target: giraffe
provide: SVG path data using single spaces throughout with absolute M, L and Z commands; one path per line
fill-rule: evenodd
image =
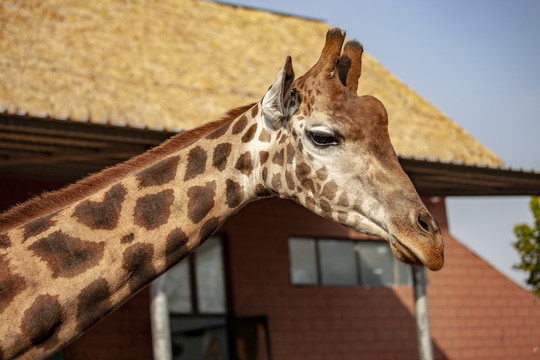
M 261 101 L 231 111 L 222 119 L 177 135 L 156 148 L 115 167 L 107 169 L 56 192 L 45 194 L 13 208 L 0 217 L 0 358 L 40 359 L 52 355 L 122 304 L 157 277 L 192 252 L 230 217 L 251 201 L 273 196 L 293 200 L 319 215 L 361 232 L 379 236 L 388 241 L 395 257 L 404 262 L 438 270 L 443 266 L 443 243 L 439 227 L 422 202 L 411 182 L 400 166 L 388 135 L 386 111 L 382 103 L 373 97 L 356 95 L 361 69 L 362 45 L 356 41 L 350 41 L 343 47 L 345 32 L 339 28 L 329 29 L 319 61 L 301 77 L 295 80 L 291 57 L 287 57 L 284 66 Z

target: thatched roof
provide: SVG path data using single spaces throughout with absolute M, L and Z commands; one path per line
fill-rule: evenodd
M 288 55 L 292 56 L 296 74 L 302 75 L 318 58 L 329 25 L 318 21 L 208 2 L 185 0 L 149 1 L 91 0 L 44 0 L 37 2 L 4 0 L 0 5 L 0 111 L 56 118 L 173 129 L 188 129 L 215 119 L 231 108 L 260 100 Z M 359 93 L 375 95 L 384 103 L 389 113 L 391 138 L 398 154 L 403 157 L 426 158 L 443 161 L 500 166 L 502 161 L 442 113 L 398 80 L 372 57 L 365 53 L 362 78 Z M 355 38 L 362 34 L 348 34 Z

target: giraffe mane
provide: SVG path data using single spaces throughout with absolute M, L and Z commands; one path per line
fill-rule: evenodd
M 199 127 L 175 135 L 156 147 L 115 166 L 107 168 L 99 172 L 89 176 L 73 184 L 68 185 L 62 189 L 50 192 L 46 192 L 27 201 L 13 207 L 0 215 L 0 234 L 10 229 L 38 218 L 58 211 L 72 203 L 83 199 L 91 194 L 112 184 L 116 180 L 135 172 L 148 166 L 158 159 L 162 158 L 189 145 L 197 140 L 231 122 L 256 104 L 252 103 L 228 111 L 221 119 L 207 123 Z

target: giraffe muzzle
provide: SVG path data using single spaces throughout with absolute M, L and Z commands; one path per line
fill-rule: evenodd
M 399 260 L 406 263 L 414 265 L 423 266 L 433 271 L 439 270 L 443 267 L 444 261 L 444 249 L 442 236 L 439 225 L 436 221 L 428 212 L 415 210 L 411 212 L 410 220 L 413 224 L 409 231 L 391 235 L 389 243 L 395 257 Z

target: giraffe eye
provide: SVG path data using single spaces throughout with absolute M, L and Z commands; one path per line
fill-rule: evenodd
M 308 136 L 311 141 L 315 146 L 320 147 L 326 147 L 335 145 L 339 145 L 339 139 L 335 136 L 331 134 L 324 132 L 318 132 L 310 131 L 309 133 L 308 131 Z

